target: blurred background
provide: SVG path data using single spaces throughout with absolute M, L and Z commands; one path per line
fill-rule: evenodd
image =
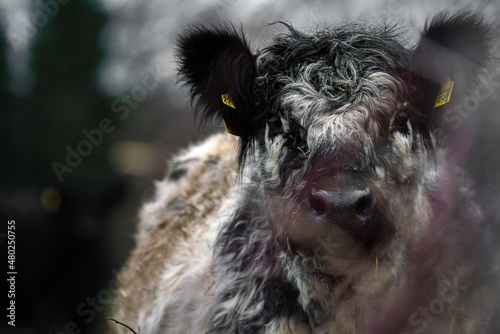
M 319 24 L 336 24 L 352 20 L 397 23 L 407 31 L 405 38 L 410 46 L 414 45 L 427 17 L 441 10 L 474 10 L 483 13 L 488 21 L 495 23 L 500 15 L 500 5 L 497 0 L 398 1 L 394 0 L 309 1 L 289 0 L 151 0 L 147 1 L 119 0 L 0 0 L 0 216 L 3 222 L 0 231 L 1 258 L 7 253 L 7 220 L 16 221 L 16 328 L 9 327 L 3 313 L 0 328 L 1 333 L 103 333 L 107 325 L 104 317 L 109 315 L 114 278 L 133 247 L 133 237 L 138 208 L 152 193 L 154 181 L 162 178 L 168 157 L 179 148 L 205 137 L 208 133 L 224 130 L 218 125 L 198 130 L 193 120 L 186 91 L 176 83 L 173 49 L 177 34 L 192 23 L 229 20 L 243 27 L 255 51 L 265 45 L 278 28 L 267 24 L 281 19 L 300 27 L 313 28 Z M 485 90 L 477 101 L 478 105 L 460 115 L 471 130 L 471 147 L 467 162 L 478 183 L 478 191 L 489 209 L 490 218 L 498 221 L 497 201 L 500 197 L 498 114 L 500 81 L 498 62 L 484 81 Z M 7 287 L 0 294 L 7 295 Z

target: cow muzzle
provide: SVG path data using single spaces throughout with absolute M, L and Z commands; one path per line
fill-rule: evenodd
M 283 229 L 292 248 L 315 249 L 320 245 L 333 249 L 332 256 L 343 258 L 354 258 L 368 254 L 380 254 L 395 231 L 395 227 L 387 217 L 387 211 L 382 196 L 375 185 L 365 181 L 359 176 L 347 172 L 317 177 L 312 179 L 301 195 L 294 211 L 286 222 Z

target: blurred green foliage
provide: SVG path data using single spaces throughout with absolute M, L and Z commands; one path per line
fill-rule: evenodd
M 36 29 L 30 51 L 32 69 L 35 81 L 31 90 L 25 96 L 17 96 L 9 90 L 11 80 L 20 80 L 11 76 L 6 59 L 8 48 L 6 36 L 0 32 L 0 216 L 16 220 L 19 276 L 17 283 L 19 290 L 16 299 L 18 318 L 17 329 L 25 333 L 59 333 L 73 320 L 84 333 L 102 332 L 109 305 L 92 321 L 87 321 L 76 313 L 77 306 L 106 286 L 112 277 L 111 269 L 118 270 L 125 256 L 117 257 L 114 252 L 116 244 L 132 247 L 133 221 L 138 205 L 134 201 L 129 207 L 117 211 L 127 197 L 140 197 L 129 189 L 126 180 L 113 169 L 107 155 L 110 147 L 118 135 L 120 123 L 115 124 L 117 131 L 107 134 L 71 172 L 63 175 L 63 182 L 59 181 L 53 168 L 54 161 L 66 165 L 67 146 L 76 149 L 79 142 L 87 139 L 81 132 L 98 128 L 101 120 L 111 116 L 110 106 L 112 99 L 101 94 L 96 78 L 99 67 L 105 55 L 99 43 L 99 35 L 107 21 L 107 16 L 90 1 L 77 0 L 60 5 L 58 11 Z M 41 2 L 33 2 L 33 13 L 41 13 Z M 7 330 L 0 325 L 0 332 Z
M 104 53 L 98 42 L 99 34 L 106 23 L 106 16 L 88 1 L 71 1 L 61 6 L 56 14 L 45 25 L 39 27 L 35 36 L 32 51 L 32 68 L 35 78 L 34 87 L 26 97 L 18 98 L 9 93 L 7 86 L 7 72 L 5 58 L 5 38 L 0 38 L 0 97 L 1 101 L 0 144 L 2 155 L 2 163 L 0 167 L 0 185 L 9 188 L 24 186 L 39 186 L 59 182 L 51 165 L 55 161 L 65 164 L 67 144 L 74 149 L 80 141 L 86 139 L 81 131 L 96 128 L 102 118 L 109 117 L 110 99 L 100 94 L 96 80 L 96 73 L 103 58 Z M 110 143 L 109 137 L 99 145 L 92 148 L 92 158 L 83 158 L 81 164 L 70 173 L 65 173 L 63 179 L 80 178 L 88 176 L 108 178 L 114 176 L 105 155 Z M 35 3 L 34 12 L 41 12 L 41 6 Z

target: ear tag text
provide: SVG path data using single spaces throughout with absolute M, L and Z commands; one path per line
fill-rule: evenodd
M 444 85 L 441 88 L 438 94 L 438 96 L 435 103 L 434 108 L 438 107 L 447 103 L 450 101 L 451 95 L 453 89 L 454 83 L 454 81 L 449 78 L 448 78 Z

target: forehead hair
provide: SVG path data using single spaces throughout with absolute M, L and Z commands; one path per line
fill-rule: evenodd
M 337 96 L 330 107 L 337 108 L 348 102 L 353 102 L 355 94 L 359 91 L 363 78 L 368 78 L 372 73 L 383 72 L 392 75 L 403 75 L 402 69 L 407 65 L 411 52 L 398 42 L 400 34 L 394 27 L 371 25 L 367 26 L 356 23 L 335 27 L 330 27 L 310 33 L 299 32 L 288 24 L 282 23 L 287 30 L 283 33 L 278 35 L 270 46 L 264 49 L 257 59 L 257 75 L 255 84 L 256 96 L 260 98 L 260 102 L 267 105 L 273 104 L 280 97 L 279 93 L 286 85 L 297 80 L 301 77 L 306 79 L 310 84 L 324 94 Z

